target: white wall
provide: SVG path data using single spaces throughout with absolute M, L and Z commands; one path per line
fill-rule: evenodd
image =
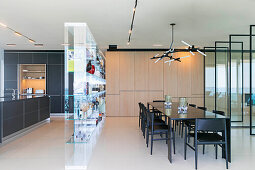
M 0 97 L 4 95 L 4 50 L 2 49 L 0 49 Z

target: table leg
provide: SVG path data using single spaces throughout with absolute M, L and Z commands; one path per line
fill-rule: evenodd
M 168 159 L 170 162 L 171 164 L 172 162 L 172 139 L 171 141 L 172 137 L 172 133 L 171 128 L 172 130 L 171 125 L 171 118 L 168 117 L 168 129 L 169 133 L 168 148 Z
M 231 162 L 231 123 L 230 119 L 226 119 L 227 136 L 228 153 L 228 161 Z M 222 148 L 222 158 L 225 158 L 225 145 L 223 145 Z M 224 138 L 224 133 L 223 136 Z

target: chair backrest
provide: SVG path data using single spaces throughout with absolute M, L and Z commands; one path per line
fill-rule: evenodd
M 193 107 L 197 107 L 196 106 L 195 104 L 189 104 L 189 106 Z
M 216 114 L 218 114 L 224 116 L 225 116 L 225 112 L 216 110 L 211 111 Z
M 139 115 L 143 114 L 142 113 L 142 103 L 140 102 L 138 103 L 139 107 Z
M 153 126 L 154 122 L 154 114 L 150 112 L 149 111 L 144 105 L 143 109 L 144 113 L 145 113 L 147 122 L 147 126 Z
M 207 108 L 205 107 L 200 107 L 198 106 L 197 108 L 202 110 L 207 111 Z
M 165 100 L 153 100 L 153 102 L 165 102 Z
M 225 131 L 226 129 L 226 119 L 214 118 L 210 118 L 212 119 L 196 119 L 196 132 L 199 131 L 214 131 L 212 132 L 218 131 L 216 132 Z

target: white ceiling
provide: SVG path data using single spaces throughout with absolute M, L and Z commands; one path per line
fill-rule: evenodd
M 255 24 L 255 0 L 138 0 L 138 3 L 131 43 L 131 45 L 127 47 L 128 31 L 130 26 L 132 15 L 132 10 L 135 0 L 38 0 L 1 0 L 0 7 L 0 22 L 3 23 L 40 43 L 44 44 L 43 48 L 36 48 L 24 38 L 16 36 L 8 30 L 0 27 L 0 48 L 9 49 L 29 49 L 33 50 L 40 49 L 64 49 L 62 45 L 64 38 L 64 22 L 87 22 L 100 48 L 107 49 L 109 44 L 117 44 L 119 48 L 160 48 L 158 47 L 153 47 L 153 44 L 160 44 L 165 45 L 161 48 L 167 48 L 170 42 L 171 36 L 169 24 L 173 22 L 177 24 L 175 28 L 175 46 L 181 46 L 180 41 L 184 40 L 201 47 L 206 46 L 212 46 L 215 40 L 228 40 L 229 33 L 248 33 L 250 24 Z M 16 43 L 18 46 L 12 47 L 6 46 L 7 43 Z

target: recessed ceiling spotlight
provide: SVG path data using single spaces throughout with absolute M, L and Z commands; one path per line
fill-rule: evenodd
M 1 26 L 6 28 L 8 26 L 2 23 L 0 23 L 0 27 Z
M 67 43 L 64 43 L 60 45 L 64 46 L 69 46 L 71 44 Z
M 35 41 L 31 39 L 28 39 L 29 42 L 34 43 L 35 43 Z
M 42 44 L 34 44 L 35 47 L 42 47 L 44 45 Z
M 162 47 L 164 45 L 160 44 L 153 44 L 154 47 Z
M 8 46 L 16 46 L 16 44 L 11 43 L 9 44 L 5 44 Z
M 18 32 L 14 32 L 14 34 L 18 36 L 22 36 L 22 34 Z

